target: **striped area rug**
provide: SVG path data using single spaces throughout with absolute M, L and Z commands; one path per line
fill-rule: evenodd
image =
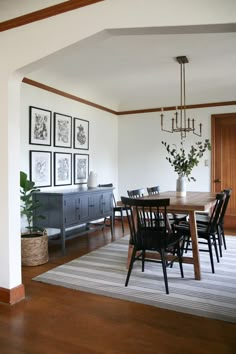
M 215 263 L 216 273 L 212 275 L 208 253 L 200 253 L 201 258 L 202 280 L 198 281 L 194 280 L 193 266 L 188 264 L 184 264 L 184 280 L 180 276 L 179 268 L 177 264 L 172 268 L 168 268 L 168 277 L 170 294 L 166 296 L 161 265 L 162 264 L 150 263 L 145 263 L 145 273 L 141 273 L 141 262 L 136 262 L 131 275 L 128 287 L 124 286 L 127 271 L 126 267 L 128 243 L 129 238 L 126 236 L 88 254 L 44 273 L 34 278 L 33 280 L 61 286 L 92 293 L 136 302 L 166 309 L 222 320 L 232 322 L 236 322 L 236 237 L 231 236 L 227 236 L 227 250 L 225 250 L 219 264 Z

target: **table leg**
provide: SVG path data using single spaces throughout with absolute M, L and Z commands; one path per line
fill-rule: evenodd
M 198 241 L 197 230 L 195 214 L 195 211 L 190 211 L 189 214 L 190 230 L 192 245 L 193 260 L 195 277 L 196 280 L 201 280 L 201 276 L 200 261 L 199 254 Z

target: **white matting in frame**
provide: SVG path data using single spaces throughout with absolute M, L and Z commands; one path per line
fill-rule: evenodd
M 56 186 L 71 185 L 72 183 L 72 154 L 70 153 L 64 153 L 54 152 L 54 185 Z
M 51 144 L 51 120 L 52 112 L 44 109 L 31 106 L 29 108 L 29 142 L 30 144 L 41 145 L 45 145 L 50 146 Z
M 74 154 L 74 184 L 80 184 L 87 183 L 89 168 L 89 155 L 87 154 Z
M 51 156 L 51 152 L 49 151 L 39 151 L 31 150 L 30 153 L 30 180 L 34 182 L 36 187 L 50 187 L 52 184 L 52 173 Z
M 75 149 L 79 149 L 88 150 L 89 148 L 89 121 L 81 119 L 74 117 L 74 147 Z

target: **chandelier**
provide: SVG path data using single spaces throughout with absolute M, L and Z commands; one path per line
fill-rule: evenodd
M 185 56 L 179 56 L 175 58 L 180 65 L 180 106 L 176 108 L 175 116 L 176 117 L 172 118 L 172 123 L 171 130 L 167 130 L 163 128 L 164 109 L 162 107 L 161 110 L 161 130 L 167 132 L 172 133 L 179 132 L 181 135 L 181 139 L 185 138 L 187 132 L 191 132 L 196 135 L 198 136 L 202 136 L 202 125 L 200 122 L 199 127 L 199 132 L 196 132 L 195 123 L 195 119 L 193 118 L 194 119 L 187 118 L 186 100 L 186 96 L 185 73 L 185 64 L 189 62 L 187 57 Z M 179 111 L 178 113 L 178 109 L 179 107 Z

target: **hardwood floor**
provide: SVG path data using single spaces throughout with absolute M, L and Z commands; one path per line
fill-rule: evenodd
M 49 269 L 78 257 L 111 241 L 109 227 L 104 234 L 100 232 L 82 236 L 67 242 L 67 256 L 61 256 L 59 245 L 50 245 L 49 249 L 50 259 L 46 265 L 23 268 L 23 280 L 26 290 L 26 299 L 13 306 L 0 303 L 0 354 L 91 354 L 95 353 L 116 354 L 158 353 L 163 354 L 210 354 L 235 354 L 236 342 L 236 326 L 226 322 L 208 319 L 121 300 L 96 295 L 32 281 L 33 277 Z M 120 223 L 116 221 L 115 238 L 121 237 L 121 230 Z M 127 224 L 125 233 L 128 233 Z

